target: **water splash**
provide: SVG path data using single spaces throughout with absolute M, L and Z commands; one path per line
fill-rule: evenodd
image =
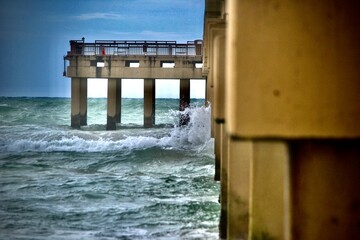
M 211 139 L 210 134 L 211 124 L 210 120 L 211 108 L 202 106 L 201 107 L 195 106 L 182 112 L 169 110 L 169 114 L 172 118 L 174 127 L 170 128 L 154 129 L 146 130 L 142 128 L 134 129 L 123 129 L 111 132 L 105 131 L 88 131 L 63 129 L 66 127 L 54 127 L 30 125 L 23 125 L 18 127 L 17 132 L 12 129 L 2 129 L 3 135 L 0 136 L 0 152 L 102 152 L 125 151 L 142 150 L 155 147 L 170 149 L 185 149 L 199 152 L 211 146 Z M 179 114 L 186 114 L 190 116 L 190 121 L 188 125 L 182 126 L 178 126 Z M 22 137 L 27 134 L 26 138 Z M 25 133 L 29 130 L 29 134 Z
M 173 111 L 174 121 L 174 127 L 172 130 L 169 142 L 171 142 L 170 146 L 171 145 L 182 146 L 186 146 L 190 145 L 198 147 L 205 144 L 210 140 L 211 124 L 210 118 L 211 114 L 211 108 L 203 106 L 201 107 L 196 106 L 192 108 L 188 108 L 181 112 L 177 111 Z M 189 116 L 189 123 L 182 126 L 178 124 L 179 120 L 179 115 Z

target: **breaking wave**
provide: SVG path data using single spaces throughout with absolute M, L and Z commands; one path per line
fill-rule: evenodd
M 0 152 L 101 152 L 124 151 L 141 150 L 156 147 L 160 148 L 183 149 L 190 149 L 194 151 L 200 151 L 206 148 L 207 144 L 211 144 L 210 131 L 211 126 L 210 119 L 211 108 L 202 106 L 187 109 L 180 114 L 189 114 L 190 120 L 189 125 L 181 126 L 176 125 L 180 112 L 171 110 L 169 115 L 173 117 L 174 124 L 172 128 L 156 128 L 149 131 L 143 128 L 131 129 L 120 129 L 116 131 L 110 131 L 69 130 L 69 128 L 64 126 L 53 127 L 34 125 L 10 126 L 2 126 L 0 130 L 3 134 L 0 137 Z

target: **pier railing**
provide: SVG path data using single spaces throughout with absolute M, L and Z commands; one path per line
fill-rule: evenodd
M 134 55 L 165 56 L 198 56 L 202 55 L 202 40 L 188 41 L 185 43 L 178 43 L 175 41 L 149 41 L 125 40 L 127 41 L 119 40 L 96 40 L 95 43 L 85 43 L 84 39 L 80 40 L 70 40 L 70 51 L 68 51 L 68 55 L 117 55 L 123 56 Z

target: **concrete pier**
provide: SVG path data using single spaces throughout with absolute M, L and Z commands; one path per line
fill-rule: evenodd
M 359 225 L 360 221 L 360 196 L 356 183 L 360 181 L 359 169 L 360 149 L 360 109 L 358 105 L 360 98 L 359 68 L 360 50 L 357 46 L 360 39 L 358 28 L 360 21 L 360 4 L 354 0 L 340 2 L 333 0 L 310 2 L 300 2 L 293 0 L 268 1 L 206 0 L 204 26 L 203 74 L 207 76 L 208 88 L 214 92 L 211 101 L 213 115 L 216 164 L 216 179 L 220 174 L 221 186 L 221 213 L 219 229 L 220 238 L 226 239 L 360 239 Z
M 78 128 L 87 124 L 86 116 L 87 112 L 87 78 L 99 78 L 108 79 L 107 126 L 107 130 L 116 130 L 116 125 L 121 122 L 121 79 L 144 79 L 144 127 L 153 127 L 155 124 L 155 83 L 156 79 L 180 79 L 180 110 L 183 110 L 190 105 L 190 79 L 197 80 L 204 80 L 201 68 L 197 67 L 197 63 L 202 63 L 202 40 L 189 41 L 186 43 L 178 43 L 175 41 L 139 41 L 121 40 L 95 41 L 95 43 L 87 43 L 83 40 L 70 40 L 70 50 L 64 58 L 64 60 L 69 62 L 68 67 L 65 61 L 64 76 L 71 77 L 72 81 L 72 94 L 71 127 Z M 180 120 L 182 124 L 186 124 L 190 120 L 186 117 Z M 173 67 L 166 67 L 166 64 L 172 64 Z

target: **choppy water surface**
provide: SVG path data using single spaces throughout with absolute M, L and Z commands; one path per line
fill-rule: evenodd
M 162 126 L 147 130 L 139 127 L 143 120 L 142 100 L 134 99 L 123 99 L 122 129 L 115 131 L 105 131 L 106 115 L 106 99 L 88 99 L 88 126 L 80 130 L 69 129 L 70 115 L 70 99 L 30 98 L 0 98 L 0 239 L 216 239 L 218 235 L 219 206 L 218 202 L 219 186 L 213 180 L 214 171 L 213 142 L 210 136 L 210 109 L 203 106 L 201 100 L 188 111 L 191 118 L 190 126 L 176 128 L 178 100 L 157 100 L 156 122 Z

